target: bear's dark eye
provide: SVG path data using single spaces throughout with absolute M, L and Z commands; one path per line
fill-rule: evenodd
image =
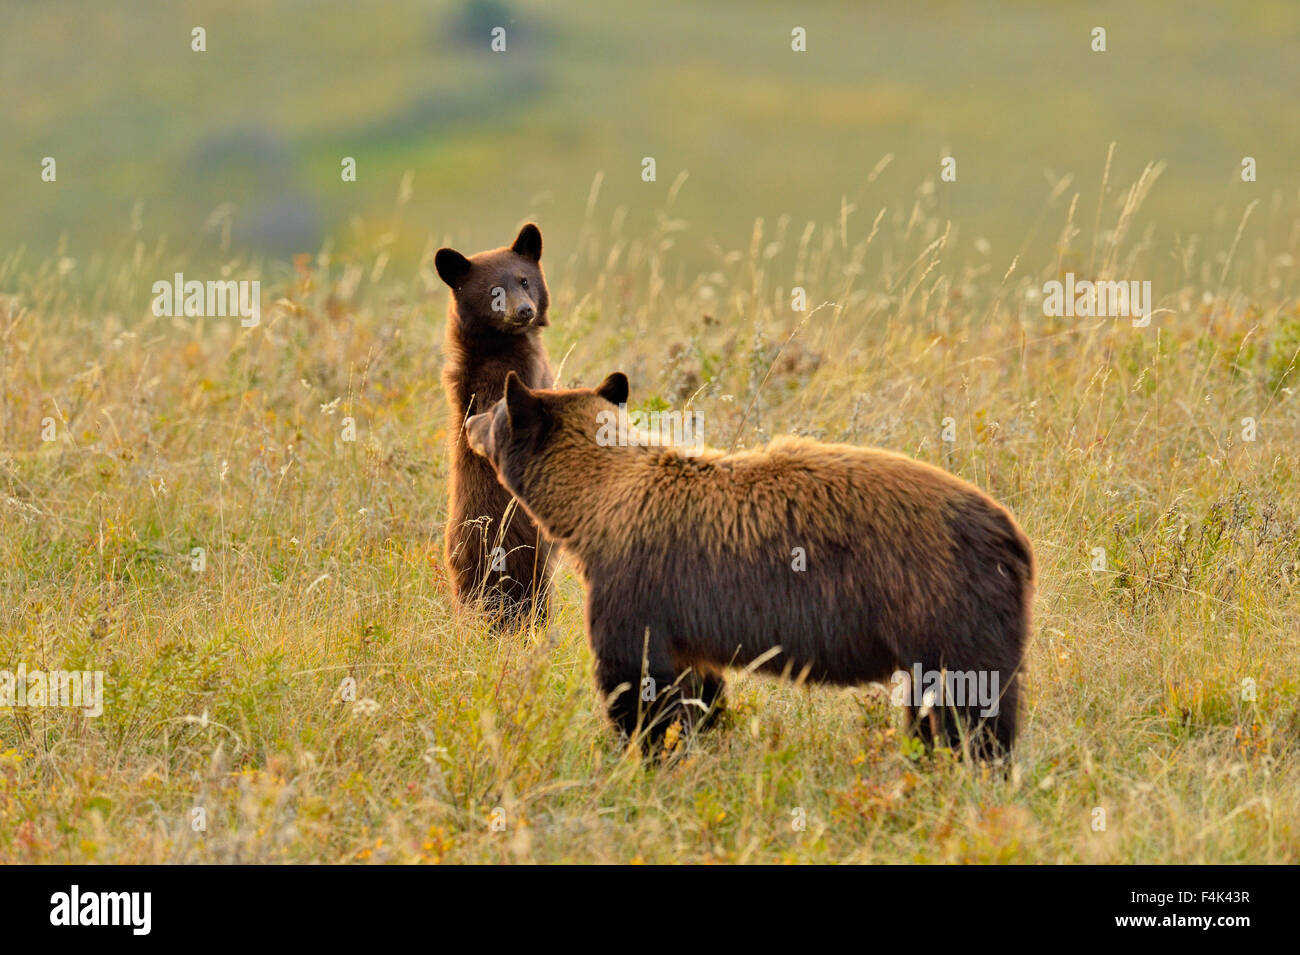
M 522 287 L 527 288 L 528 286 L 528 282 L 527 278 L 521 277 L 520 281 Z

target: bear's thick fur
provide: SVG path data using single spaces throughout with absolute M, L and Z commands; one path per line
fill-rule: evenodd
M 455 602 L 489 612 L 503 627 L 546 613 L 553 567 L 552 550 L 528 516 L 515 503 L 496 478 L 491 466 L 468 449 L 462 425 L 471 415 L 484 410 L 500 398 L 508 373 L 532 387 L 550 387 L 553 381 L 540 331 L 549 324 L 549 297 L 541 265 L 542 239 L 537 225 L 528 222 L 511 246 L 467 256 L 446 247 L 435 254 L 436 270 L 452 291 L 445 336 L 443 382 L 449 406 L 448 431 L 450 450 L 449 511 L 445 537 L 445 555 Z
M 1030 544 L 1008 511 L 976 487 L 940 469 L 887 451 L 793 439 L 778 440 L 765 450 L 691 455 L 663 446 L 608 446 L 599 423 L 628 398 L 627 378 L 617 373 L 593 390 L 536 390 L 508 375 L 504 399 L 468 423 L 470 445 L 493 463 L 501 480 L 548 536 L 571 555 L 587 589 L 586 618 L 597 678 L 614 722 L 630 734 L 647 728 L 652 742 L 670 720 L 721 702 L 723 668 L 738 665 L 837 685 L 884 681 L 897 671 L 927 674 L 982 674 L 998 691 L 990 700 L 907 696 L 907 725 L 924 738 L 987 758 L 1008 753 L 1016 737 L 1022 659 L 1029 628 L 1035 568 Z

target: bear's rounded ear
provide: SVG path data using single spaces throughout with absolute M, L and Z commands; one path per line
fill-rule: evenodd
M 522 227 L 512 246 L 512 251 L 520 255 L 538 262 L 542 254 L 542 239 L 540 231 L 536 224 L 529 222 Z
M 520 431 L 544 415 L 541 400 L 525 385 L 516 373 L 512 370 L 506 376 L 504 400 L 506 404 L 507 418 L 513 431 Z
M 621 372 L 613 372 L 595 390 L 596 394 L 616 405 L 626 404 L 629 394 L 629 384 L 627 376 Z
M 436 253 L 435 260 L 436 269 L 439 275 L 447 285 L 454 289 L 458 288 L 472 268 L 470 261 L 465 256 L 453 249 L 443 248 Z

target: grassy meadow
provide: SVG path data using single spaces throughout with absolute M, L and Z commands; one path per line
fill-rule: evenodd
M 555 250 L 575 247 L 594 176 L 609 210 L 622 206 L 631 237 L 651 233 L 665 208 L 693 225 L 677 246 L 682 281 L 747 243 L 754 218 L 835 221 L 843 203 L 906 208 L 916 187 L 949 154 L 959 160 L 957 187 L 941 191 L 938 211 L 964 226 L 961 243 L 987 239 L 1007 260 L 1036 229 L 1044 199 L 1067 174 L 1089 195 L 1098 195 L 1107 144 L 1115 140 L 1114 181 L 1133 182 L 1150 160 L 1169 164 L 1145 209 L 1166 232 L 1230 240 L 1243 200 L 1296 188 L 1293 159 L 1300 151 L 1294 92 L 1300 88 L 1300 8 L 1290 0 L 1071 0 L 962 3 L 951 0 L 819 0 L 809 3 L 715 0 L 581 3 L 540 0 L 389 0 L 360 9 L 347 0 L 140 0 L 128 4 L 55 0 L 5 4 L 0 44 L 0 198 L 0 249 L 27 247 L 38 261 L 56 253 L 82 260 L 145 241 L 211 267 L 241 254 L 279 262 L 322 247 L 380 249 L 406 268 L 421 260 L 430 241 L 476 249 L 500 245 L 509 226 L 536 217 Z M 1236 173 L 1247 154 L 1259 161 L 1259 188 L 1245 188 Z M 393 217 L 393 199 L 406 175 L 413 187 L 402 219 Z M 488 50 L 489 30 L 499 23 L 508 31 L 506 52 Z M 339 164 L 346 155 L 357 160 L 357 182 L 342 183 Z M 58 183 L 41 183 L 39 162 L 57 159 Z M 1107 29 L 1107 53 L 1092 52 L 1090 30 Z M 793 27 L 806 29 L 807 52 L 791 52 Z M 191 29 L 206 29 L 206 53 L 191 51 Z M 657 161 L 657 182 L 640 180 L 646 156 Z
M 1037 295 L 1044 279 L 1008 262 L 951 259 L 929 182 L 905 217 L 847 215 L 831 224 L 755 223 L 751 243 L 687 282 L 665 282 L 673 235 L 624 236 L 595 209 L 566 267 L 553 263 L 551 352 L 565 384 L 593 384 L 614 368 L 628 371 L 639 408 L 690 406 L 703 414 L 710 444 L 752 446 L 786 431 L 907 451 L 971 479 L 1008 504 L 1035 543 L 1040 567 L 1022 741 L 1010 776 L 914 751 L 883 692 L 802 687 L 740 675 L 724 728 L 679 744 L 664 765 L 624 753 L 604 724 L 593 690 L 577 581 L 562 575 L 554 620 L 544 630 L 501 636 L 451 608 L 442 568 L 446 418 L 437 375 L 444 296 L 424 293 L 418 273 L 373 282 L 383 263 L 302 257 L 290 272 L 264 272 L 274 302 L 255 329 L 231 319 L 130 317 L 115 307 L 149 276 L 171 272 L 142 245 L 123 261 L 0 266 L 0 374 L 4 535 L 0 539 L 0 660 L 107 673 L 103 715 L 49 708 L 0 710 L 0 861 L 143 862 L 798 862 L 1293 862 L 1300 858 L 1300 645 L 1296 639 L 1300 528 L 1295 461 L 1300 419 L 1295 393 L 1300 324 L 1293 253 L 1249 247 L 1154 249 L 1140 239 L 1142 184 L 1114 191 L 1123 201 L 1095 242 L 1080 238 L 1066 203 L 1057 250 L 1099 275 L 1154 273 L 1159 311 L 1145 329 L 1126 320 L 1045 319 Z M 902 254 L 880 268 L 863 268 L 884 236 Z M 810 290 L 807 312 L 791 311 L 790 282 Z M 953 418 L 956 441 L 940 441 L 942 419 Z M 356 680 L 355 702 L 341 700 L 344 678 Z M 42 418 L 54 418 L 54 440 L 41 440 Z
M 104 712 L 0 706 L 0 863 L 337 863 L 644 862 L 1299 863 L 1300 847 L 1300 182 L 1296 176 L 1299 7 L 1283 0 L 1172 3 L 689 3 L 395 2 L 378 7 L 298 0 L 5 3 L 0 61 L 0 670 L 103 670 Z M 909 453 L 971 480 L 1010 507 L 1035 545 L 1039 574 L 1020 740 L 1010 773 L 917 752 L 883 690 L 805 687 L 734 673 L 725 723 L 651 761 L 621 749 L 595 698 L 578 581 L 563 569 L 549 625 L 503 636 L 451 606 L 442 555 L 449 422 L 439 379 L 447 291 L 433 268 L 440 244 L 471 252 L 508 242 L 527 218 L 541 223 L 552 302 L 546 344 L 561 383 L 586 386 L 624 370 L 637 408 L 698 410 L 709 445 L 755 447 L 788 432 Z M 1152 321 L 1045 316 L 1043 283 L 1065 275 L 1152 282 Z M 179 271 L 189 279 L 259 280 L 262 319 L 154 316 L 151 286 Z M 509 53 L 487 52 L 485 30 L 508 23 Z M 1108 27 L 1109 53 L 1088 50 L 1094 25 Z M 808 52 L 790 51 L 791 26 L 808 28 Z M 207 52 L 190 51 L 192 26 L 207 26 Z M 940 158 L 957 158 L 957 181 L 940 180 Z M 340 180 L 342 156 L 357 159 L 357 182 Z M 57 158 L 57 181 L 40 181 L 44 156 Z M 1258 181 L 1241 181 L 1245 156 L 1258 160 Z M 641 180 L 643 157 L 657 159 L 657 180 Z

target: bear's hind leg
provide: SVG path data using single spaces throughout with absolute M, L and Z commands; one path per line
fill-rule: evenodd
M 1017 675 L 1013 675 L 1000 693 L 997 712 L 986 717 L 979 717 L 978 708 L 972 708 L 971 720 L 979 720 L 972 741 L 972 752 L 978 760 L 994 760 L 1010 756 L 1017 735 L 1019 702 L 1019 681 Z
M 1017 688 L 1013 682 L 1002 695 L 997 713 L 985 716 L 980 705 L 956 706 L 937 704 L 929 708 L 909 707 L 905 727 L 929 749 L 938 746 L 946 747 L 959 756 L 970 755 L 975 761 L 995 761 L 1009 756 L 1015 740 L 1017 723 Z

